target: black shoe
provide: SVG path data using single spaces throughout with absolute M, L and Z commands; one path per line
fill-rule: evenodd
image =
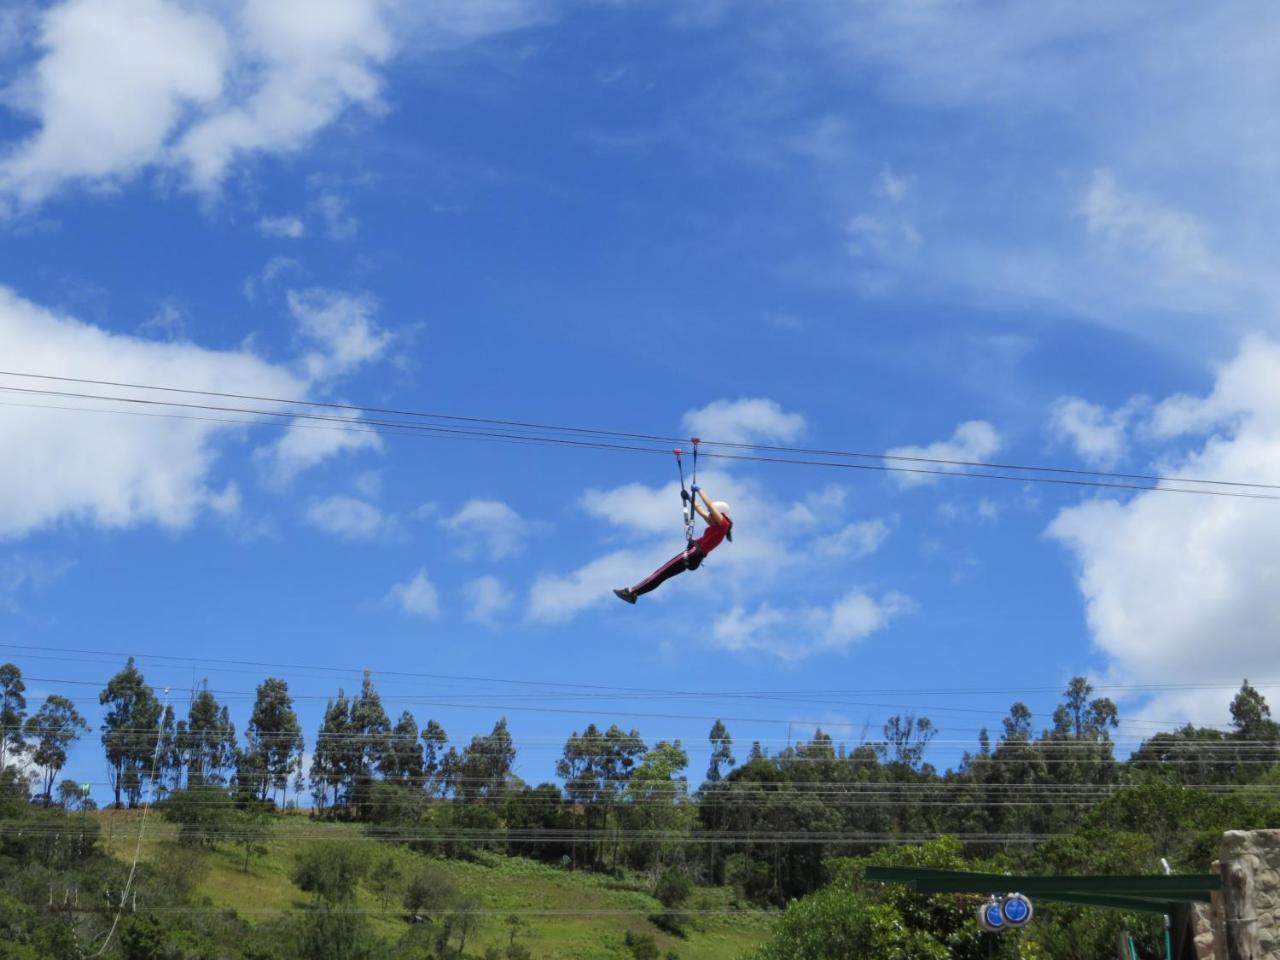
M 616 596 L 628 603 L 634 605 L 637 601 L 637 595 L 629 588 L 620 588 L 613 591 Z

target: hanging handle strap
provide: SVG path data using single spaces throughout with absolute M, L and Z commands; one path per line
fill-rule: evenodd
M 694 528 L 693 519 L 694 515 L 692 494 L 686 489 L 683 469 L 682 452 L 681 448 L 675 448 L 673 452 L 675 456 L 680 476 L 682 509 L 687 545 L 691 546 L 693 542 L 693 532 Z M 696 447 L 695 449 L 695 462 L 696 460 Z

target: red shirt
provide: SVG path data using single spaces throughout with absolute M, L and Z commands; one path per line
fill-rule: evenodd
M 732 527 L 732 521 L 725 515 L 721 524 L 708 524 L 704 533 L 693 542 L 704 553 L 709 553 L 721 544 Z

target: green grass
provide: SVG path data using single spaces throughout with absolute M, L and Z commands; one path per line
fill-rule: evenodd
M 774 917 L 750 909 L 734 910 L 730 890 L 698 888 L 685 908 L 701 912 L 686 918 L 686 938 L 674 937 L 656 928 L 646 917 L 663 909 L 645 890 L 643 880 L 623 881 L 595 874 L 568 871 L 527 859 L 486 853 L 476 862 L 430 858 L 398 845 L 370 839 L 358 825 L 315 822 L 298 817 L 280 817 L 275 824 L 281 836 L 267 844 L 267 854 L 254 858 L 246 873 L 242 850 L 228 842 L 200 854 L 206 870 L 194 896 L 215 907 L 232 909 L 250 922 L 261 922 L 305 905 L 310 899 L 290 879 L 298 854 L 314 840 L 285 838 L 291 830 L 365 846 L 374 862 L 392 856 L 406 878 L 428 863 L 446 872 L 462 892 L 479 897 L 486 915 L 485 923 L 468 943 L 468 954 L 480 956 L 488 945 L 506 945 L 508 934 L 507 915 L 518 912 L 526 923 L 518 937 L 538 960 L 590 960 L 631 957 L 623 942 L 627 931 L 654 936 L 663 953 L 674 951 L 681 960 L 734 960 L 766 940 Z M 102 843 L 117 859 L 132 860 L 137 840 L 137 813 L 102 813 Z M 369 911 L 374 931 L 392 943 L 409 928 L 396 902 L 387 913 L 363 884 L 357 906 Z M 173 843 L 175 828 L 153 814 L 147 820 L 141 860 L 149 860 L 164 843 Z

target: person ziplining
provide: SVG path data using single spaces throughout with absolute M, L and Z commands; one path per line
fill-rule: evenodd
M 628 603 L 635 604 L 638 597 L 650 592 L 667 580 L 687 570 L 697 570 L 710 552 L 727 539 L 732 542 L 732 521 L 728 502 L 710 500 L 697 482 L 697 462 L 700 440 L 693 437 L 693 463 L 692 482 L 689 490 L 685 488 L 682 452 L 678 447 L 674 451 L 680 475 L 681 493 L 686 541 L 686 548 L 635 586 L 615 589 L 613 594 Z M 694 538 L 696 517 L 700 517 L 706 522 L 706 528 L 700 537 Z

